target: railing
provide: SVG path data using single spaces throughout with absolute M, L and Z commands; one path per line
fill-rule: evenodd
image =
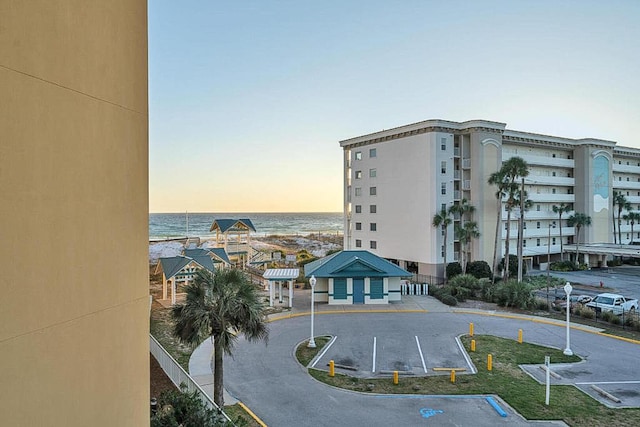
M 184 382 L 189 392 L 196 391 L 200 399 L 207 408 L 215 410 L 223 416 L 231 425 L 235 425 L 224 411 L 216 405 L 213 401 L 200 386 L 195 381 L 173 358 L 151 334 L 150 337 L 150 351 L 171 381 L 178 387 Z
M 463 169 L 470 169 L 471 167 L 471 159 L 469 158 L 464 158 L 462 164 Z

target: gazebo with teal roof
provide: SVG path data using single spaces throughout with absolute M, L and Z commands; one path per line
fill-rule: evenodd
M 308 278 L 314 275 L 317 281 L 314 291 L 315 300 L 319 302 L 327 302 L 331 305 L 344 304 L 387 304 L 392 301 L 401 301 L 401 284 L 404 278 L 411 277 L 411 273 L 382 258 L 370 252 L 362 250 L 345 250 L 306 264 L 304 268 L 304 275 Z
M 252 255 L 251 240 L 251 233 L 256 231 L 255 227 L 250 219 L 245 218 L 243 219 L 215 219 L 212 224 L 210 231 L 215 233 L 215 242 L 217 248 L 224 248 L 231 262 L 237 266 L 243 268 L 250 259 Z

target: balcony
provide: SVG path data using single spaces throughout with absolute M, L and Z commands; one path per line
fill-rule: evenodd
M 618 172 L 629 173 L 640 174 L 640 166 L 634 165 L 630 165 L 614 163 L 612 167 L 613 172 Z
M 552 166 L 556 167 L 573 168 L 575 167 L 575 161 L 572 159 L 561 158 L 548 156 L 526 155 L 520 154 L 509 154 L 502 158 L 503 162 L 513 157 L 520 157 L 528 163 L 528 164 L 533 165 Z
M 525 184 L 528 185 L 543 185 L 566 186 L 575 186 L 575 178 L 571 177 L 547 176 L 537 176 L 533 175 L 535 176 L 530 176 L 525 179 Z
M 470 190 L 471 188 L 471 181 L 469 180 L 464 180 L 463 183 L 462 189 L 466 191 Z
M 460 157 L 460 147 L 454 147 L 454 157 Z
M 462 162 L 462 168 L 465 169 L 470 169 L 471 167 L 471 159 L 469 158 L 464 158 Z
M 540 194 L 529 194 L 529 199 L 533 202 L 559 203 L 560 202 L 571 203 L 575 202 L 575 194 L 565 194 L 555 193 L 557 194 L 549 193 L 542 193 Z
M 454 179 L 456 180 L 460 180 L 461 176 L 461 171 L 459 170 L 454 170 Z
M 454 200 L 460 200 L 461 198 L 461 192 L 459 190 L 455 190 L 454 193 Z
M 640 182 L 628 181 L 613 181 L 612 186 L 615 189 L 627 189 L 640 190 Z

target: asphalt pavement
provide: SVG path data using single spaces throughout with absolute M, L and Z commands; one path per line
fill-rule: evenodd
M 366 394 L 337 389 L 318 382 L 308 375 L 306 368 L 299 365 L 294 356 L 296 346 L 310 337 L 309 291 L 296 290 L 293 309 L 271 317 L 269 344 L 247 342 L 240 337 L 232 357 L 225 357 L 225 384 L 227 391 L 226 404 L 242 401 L 268 426 L 393 426 L 435 425 L 440 426 L 565 425 L 561 422 L 530 422 L 525 420 L 497 396 L 491 396 L 496 406 L 504 410 L 507 416 L 503 418 L 485 396 L 464 396 L 386 395 Z M 566 345 L 565 322 L 506 313 L 451 308 L 428 296 L 403 296 L 403 302 L 382 306 L 329 306 L 325 303 L 316 305 L 315 335 L 329 335 L 336 338 L 325 354 L 315 362 L 317 368 L 324 369 L 329 358 L 351 364 L 356 376 L 375 377 L 393 369 L 416 375 L 438 375 L 438 368 L 465 368 L 459 375 L 472 374 L 475 368 L 456 341 L 457 336 L 468 333 L 470 321 L 474 323 L 476 334 L 488 334 L 516 339 L 518 329 L 522 329 L 525 341 L 561 349 Z M 640 367 L 637 362 L 640 351 L 639 343 L 612 338 L 601 334 L 594 328 L 571 325 L 571 349 L 585 361 L 570 365 L 552 365 L 552 384 L 572 384 L 610 407 L 640 407 Z M 189 370 L 210 394 L 212 381 L 210 366 L 212 346 L 209 339 L 193 353 Z M 539 366 L 522 367 L 536 380 L 544 381 L 544 373 Z M 621 401 L 616 402 L 605 396 L 609 393 Z

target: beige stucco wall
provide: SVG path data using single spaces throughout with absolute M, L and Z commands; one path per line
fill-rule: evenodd
M 0 192 L 4 201 L 0 207 L 0 257 L 2 300 L 0 304 L 0 382 L 4 391 L 0 404 L 3 425 L 82 426 L 141 426 L 149 423 L 148 310 L 148 200 L 147 13 L 145 1 L 129 0 L 102 2 L 70 1 L 0 1 L 0 142 Z

